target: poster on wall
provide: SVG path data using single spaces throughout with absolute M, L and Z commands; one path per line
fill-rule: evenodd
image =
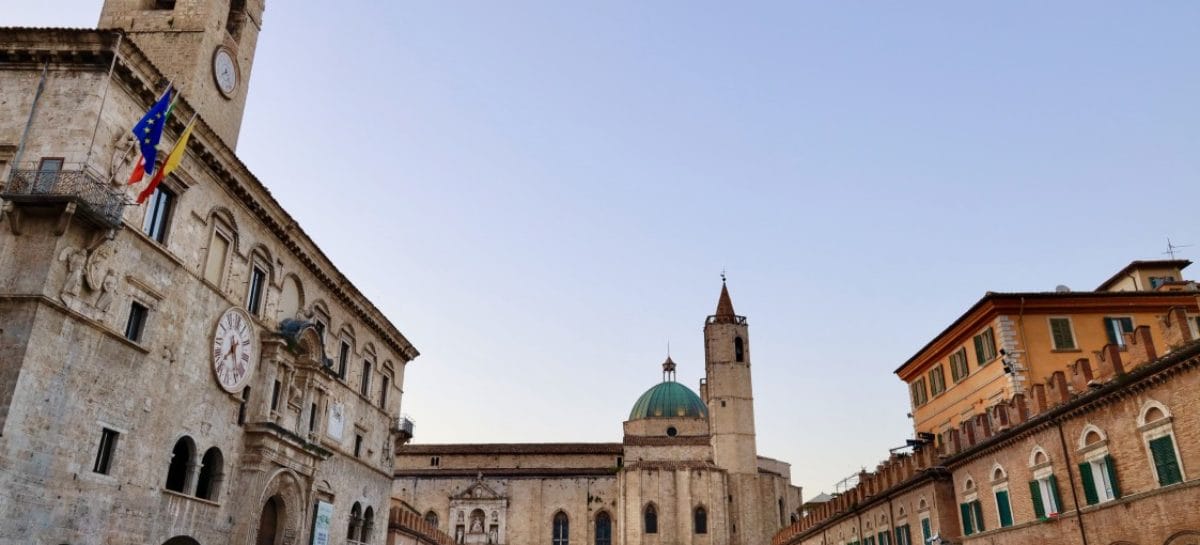
M 329 545 L 330 541 L 330 529 L 333 512 L 333 505 L 322 501 L 318 501 L 314 519 L 312 545 Z
M 332 438 L 341 440 L 345 421 L 344 408 L 343 403 L 330 403 L 329 408 L 327 434 Z

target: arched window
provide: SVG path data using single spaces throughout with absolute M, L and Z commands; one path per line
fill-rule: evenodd
M 1155 400 L 1149 400 L 1144 403 L 1137 420 L 1138 428 L 1142 433 L 1144 445 L 1149 454 L 1153 473 L 1157 480 L 1159 486 L 1167 486 L 1184 481 L 1184 474 L 1173 428 L 1173 417 L 1166 406 Z
M 184 436 L 178 440 L 173 448 L 168 470 L 165 489 L 185 494 L 195 453 L 194 443 L 190 437 Z
M 612 521 L 607 512 L 601 511 L 596 515 L 595 522 L 595 545 L 612 545 Z
M 552 529 L 552 545 L 569 545 L 569 523 L 567 515 L 564 512 L 560 511 L 554 515 Z
M 707 515 L 706 511 L 701 505 L 695 508 L 693 515 L 694 534 L 707 534 Z
M 205 453 L 202 459 L 196 490 L 196 496 L 200 498 L 215 501 L 219 498 L 220 486 L 223 479 L 223 457 L 218 447 L 211 447 Z
M 651 503 L 645 507 L 643 519 L 644 519 L 644 532 L 648 534 L 657 534 L 657 514 L 655 505 Z
M 1084 428 L 1080 435 L 1078 455 L 1085 461 L 1079 465 L 1080 475 L 1085 498 L 1088 505 L 1106 502 L 1116 499 L 1121 496 L 1115 461 L 1109 453 L 1107 436 L 1101 429 L 1089 423 Z
M 372 507 L 368 506 L 364 513 L 362 527 L 360 534 L 360 542 L 365 543 L 369 543 L 373 533 L 374 521 L 374 512 Z
M 424 517 L 425 521 L 429 524 L 436 528 L 439 524 L 439 517 L 435 512 L 431 510 L 426 513 Z
M 735 362 L 744 362 L 745 358 L 744 349 L 744 340 L 739 336 L 734 338 L 734 342 Z
M 360 503 L 355 502 L 352 506 L 348 523 L 347 538 L 348 541 L 357 541 L 360 534 L 362 519 L 362 512 Z
M 992 470 L 992 477 L 991 484 L 997 512 L 997 519 L 1001 528 L 1013 525 L 1013 518 L 1007 474 L 1003 468 L 997 463 Z

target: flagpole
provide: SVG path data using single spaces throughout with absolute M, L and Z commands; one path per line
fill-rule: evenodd
M 15 178 L 17 171 L 20 167 L 20 162 L 22 158 L 29 133 L 38 109 L 39 102 L 45 86 L 49 62 L 49 58 L 46 58 L 44 65 L 43 70 L 36 88 L 31 107 L 30 113 L 22 133 L 16 153 L 13 160 L 13 166 L 10 170 L 9 182 Z
M 85 168 L 90 167 L 90 159 L 92 155 L 94 144 L 109 90 L 111 86 L 111 81 L 119 55 L 119 49 L 123 39 L 123 33 L 117 32 L 117 39 L 113 48 L 113 57 L 111 61 L 100 104 L 84 164 Z

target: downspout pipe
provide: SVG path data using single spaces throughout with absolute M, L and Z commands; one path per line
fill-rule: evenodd
M 1075 478 L 1071 466 L 1071 462 L 1067 444 L 1061 421 L 1055 419 L 1055 424 L 1058 430 L 1064 460 L 1066 463 L 1066 469 L 1071 487 L 1071 493 L 1082 541 L 1082 545 L 1089 545 L 1084 523 L 1083 516 L 1075 484 Z

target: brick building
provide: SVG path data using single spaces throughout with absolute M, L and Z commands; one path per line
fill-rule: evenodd
M 398 329 L 342 274 L 233 152 L 264 7 L 261 0 L 110 0 L 104 3 L 100 30 L 0 28 L 0 377 L 0 520 L 0 545 L 301 544 L 327 533 L 335 543 L 383 543 L 389 518 L 393 445 L 413 431 L 399 416 L 405 366 L 419 354 Z M 181 90 L 159 152 L 163 157 L 194 113 L 199 115 L 181 165 L 141 207 L 130 203 L 142 187 L 125 185 L 138 155 L 129 131 L 171 80 Z
M 856 487 L 811 510 L 804 518 L 774 536 L 775 545 L 883 545 L 921 543 L 1010 544 L 1018 543 L 1176 545 L 1200 541 L 1200 512 L 1193 508 L 1200 499 L 1200 480 L 1187 475 L 1200 465 L 1200 403 L 1194 394 L 1200 383 L 1200 343 L 1196 335 L 1196 292 L 1194 284 L 1177 280 L 1186 262 L 1136 262 L 1099 288 L 1129 291 L 1008 295 L 990 294 L 897 371 L 913 392 L 917 436 L 911 454 L 893 454 L 872 472 L 863 472 Z M 1004 353 L 967 368 L 970 373 L 988 377 L 975 384 L 960 376 L 956 386 L 968 393 L 947 397 L 938 408 L 935 399 L 921 399 L 912 387 L 940 365 L 954 365 L 947 358 L 988 328 L 1011 329 L 996 335 L 1009 343 Z M 955 420 L 947 426 L 918 412 L 923 405 L 934 405 L 933 414 L 952 406 Z M 1145 269 L 1167 270 L 1170 280 L 1160 280 Z M 1003 317 L 1015 308 L 1015 318 L 1005 325 Z M 1025 308 L 1004 306 L 1024 298 Z M 1034 323 L 1045 332 L 1032 333 Z

